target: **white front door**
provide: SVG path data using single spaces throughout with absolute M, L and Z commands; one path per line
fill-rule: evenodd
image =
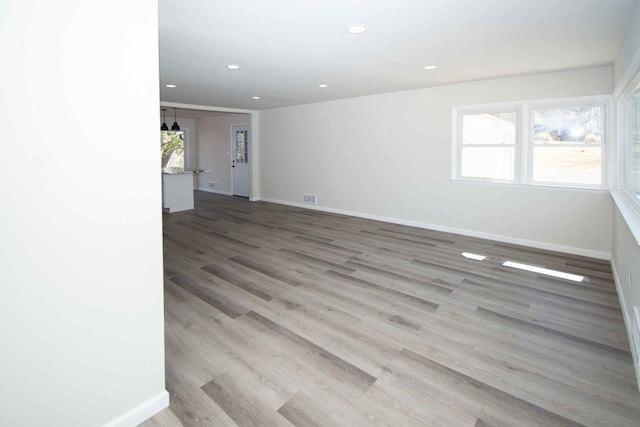
M 232 189 L 233 195 L 249 197 L 250 189 L 250 182 L 249 135 L 249 125 L 234 125 L 232 128 L 231 153 L 232 167 Z

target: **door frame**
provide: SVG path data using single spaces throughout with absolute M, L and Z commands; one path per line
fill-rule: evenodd
M 162 107 L 215 112 L 221 112 L 249 114 L 249 130 L 251 137 L 251 143 L 249 147 L 250 166 L 249 201 L 256 201 L 260 199 L 258 177 L 256 169 L 259 162 L 259 143 L 260 139 L 258 130 L 259 116 L 259 110 L 253 110 L 221 107 L 179 103 L 171 102 L 162 102 L 161 100 L 160 105 Z
M 247 148 L 248 156 L 249 178 L 249 198 L 252 199 L 252 191 L 251 187 L 252 179 L 251 180 L 252 172 L 252 152 L 251 148 L 252 144 L 251 123 L 238 123 L 230 126 L 230 149 L 229 153 L 230 169 L 230 185 L 231 195 L 234 196 L 234 171 L 233 164 L 235 156 L 236 148 L 236 142 L 234 136 L 234 127 L 244 126 L 248 127 L 247 139 L 246 143 L 248 144 Z

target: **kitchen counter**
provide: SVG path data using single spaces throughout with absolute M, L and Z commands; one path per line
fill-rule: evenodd
M 194 209 L 193 171 L 184 171 L 168 172 L 162 171 L 163 207 L 164 211 L 169 213 L 178 212 L 186 210 Z

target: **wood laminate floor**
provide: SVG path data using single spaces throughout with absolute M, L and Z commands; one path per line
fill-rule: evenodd
M 640 425 L 640 400 L 621 312 L 608 262 L 444 233 L 225 196 L 196 192 L 196 210 L 164 216 L 166 383 L 171 396 L 170 410 L 144 423 L 148 426 L 171 425 L 238 426 L 398 426 L 402 425 L 429 426 L 623 426 Z M 585 276 L 582 284 L 501 266 L 506 259 Z M 487 256 L 479 262 L 462 257 L 464 251 Z

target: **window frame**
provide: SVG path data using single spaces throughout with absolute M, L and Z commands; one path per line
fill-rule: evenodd
M 591 96 L 534 100 L 452 107 L 452 146 L 451 177 L 453 181 L 508 185 L 595 190 L 606 190 L 608 186 L 608 158 L 607 154 L 612 138 L 612 126 L 613 104 L 611 95 L 597 95 Z M 535 147 L 533 125 L 534 121 L 533 116 L 535 110 L 555 108 L 564 108 L 578 106 L 601 106 L 603 126 L 602 142 L 598 144 L 582 144 L 587 147 L 601 147 L 601 157 L 600 184 L 592 184 L 538 181 L 533 181 L 533 156 Z M 461 176 L 462 152 L 462 118 L 468 114 L 498 113 L 507 111 L 516 112 L 516 140 L 514 180 L 503 180 Z
M 517 183 L 519 180 L 521 166 L 517 160 L 520 156 L 519 152 L 521 149 L 521 110 L 519 105 L 509 104 L 496 104 L 453 108 L 452 129 L 452 179 L 457 180 L 478 182 L 510 184 Z M 516 113 L 515 128 L 515 141 L 513 145 L 509 144 L 479 144 L 474 146 L 478 148 L 483 147 L 490 148 L 509 147 L 514 146 L 514 175 L 513 179 L 502 179 L 478 177 L 469 177 L 461 175 L 462 167 L 462 150 L 464 146 L 462 136 L 463 138 L 462 125 L 464 116 L 468 115 L 491 114 L 497 113 Z
M 609 124 L 609 115 L 607 112 L 607 103 L 600 101 L 588 102 L 572 102 L 568 101 L 551 103 L 530 103 L 528 106 L 528 128 L 529 132 L 528 139 L 527 168 L 526 183 L 532 185 L 562 187 L 594 188 L 601 189 L 606 188 L 606 176 L 605 172 L 607 162 L 606 149 L 609 138 L 608 132 Z M 599 144 L 589 143 L 585 143 L 579 144 L 562 142 L 555 144 L 549 144 L 544 146 L 549 147 L 577 147 L 594 148 L 599 147 L 601 152 L 600 184 L 592 184 L 574 183 L 547 181 L 538 181 L 534 180 L 533 175 L 534 149 L 537 147 L 534 139 L 534 114 L 535 110 L 552 109 L 572 108 L 573 107 L 600 107 L 602 118 L 602 140 Z
M 640 63 L 632 76 L 621 90 L 617 90 L 615 94 L 616 98 L 616 115 L 617 145 L 616 168 L 618 172 L 615 177 L 615 186 L 610 193 L 619 209 L 620 213 L 626 222 L 636 241 L 640 246 L 640 197 L 625 186 L 625 170 L 627 135 L 627 130 L 625 126 L 627 117 L 627 112 L 625 106 L 626 101 L 637 91 L 640 90 Z

